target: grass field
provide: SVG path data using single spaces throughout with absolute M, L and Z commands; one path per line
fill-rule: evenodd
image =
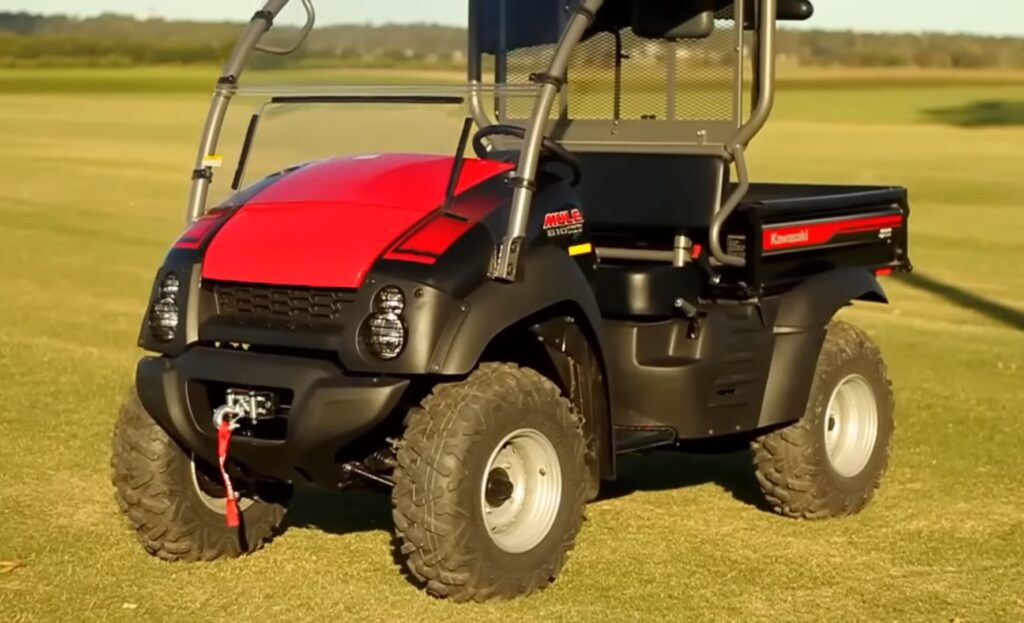
M 180 227 L 193 149 L 205 103 L 201 88 L 161 93 L 129 86 L 115 75 L 116 93 L 64 85 L 32 87 L 19 76 L 0 72 L 0 460 L 0 621 L 168 621 L 225 620 L 421 621 L 684 620 L 753 621 L 1024 621 L 1024 173 L 1024 119 L 1010 115 L 981 123 L 959 123 L 979 110 L 1017 110 L 1024 90 L 1003 80 L 921 79 L 791 81 L 780 96 L 779 115 L 753 150 L 753 169 L 758 180 L 907 184 L 912 189 L 914 278 L 890 282 L 891 307 L 861 306 L 844 314 L 873 333 L 888 357 L 897 392 L 898 428 L 891 472 L 871 509 L 856 518 L 821 524 L 784 520 L 753 507 L 747 457 L 652 456 L 623 461 L 622 480 L 592 507 L 576 550 L 559 582 L 537 597 L 506 604 L 458 606 L 428 598 L 407 583 L 390 557 L 389 501 L 383 496 L 303 494 L 292 511 L 289 531 L 261 553 L 243 560 L 193 566 L 163 563 L 145 556 L 115 509 L 107 469 L 110 430 L 139 353 L 133 345 L 153 273 Z M 68 82 L 93 85 L 88 74 L 67 73 Z M 190 69 L 161 78 L 195 81 Z

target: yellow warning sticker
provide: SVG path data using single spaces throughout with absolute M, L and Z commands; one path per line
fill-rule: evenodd
M 224 157 L 219 155 L 209 155 L 204 158 L 203 163 L 203 167 L 218 168 L 222 166 L 224 161 Z
M 584 244 L 574 245 L 569 248 L 569 255 L 573 257 L 593 253 L 593 247 L 591 243 L 586 243 Z

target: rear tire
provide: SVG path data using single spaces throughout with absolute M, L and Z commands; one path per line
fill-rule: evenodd
M 147 553 L 171 561 L 209 561 L 242 556 L 260 549 L 276 535 L 286 512 L 285 505 L 244 498 L 239 501 L 241 527 L 236 529 L 226 526 L 223 490 L 213 469 L 192 459 L 148 414 L 133 391 L 123 406 L 113 435 L 112 478 L 118 503 Z
M 400 553 L 409 571 L 433 595 L 459 601 L 486 601 L 527 595 L 550 584 L 562 568 L 580 528 L 589 484 L 581 419 L 553 383 L 534 370 L 503 364 L 484 364 L 462 383 L 441 385 L 409 416 L 396 467 L 393 512 Z
M 872 498 L 887 468 L 894 426 L 894 401 L 885 363 L 877 346 L 863 331 L 847 323 L 836 321 L 831 324 L 820 356 L 806 411 L 798 423 L 759 438 L 752 444 L 757 478 L 767 501 L 776 512 L 792 518 L 817 519 L 852 515 L 864 509 Z

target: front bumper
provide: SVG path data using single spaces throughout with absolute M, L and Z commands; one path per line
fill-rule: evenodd
M 216 433 L 212 420 L 212 407 L 195 388 L 209 384 L 269 388 L 288 392 L 293 397 L 283 440 L 268 440 L 236 435 L 232 441 L 229 457 L 261 476 L 294 482 L 306 482 L 332 487 L 341 482 L 341 474 L 336 458 L 338 451 L 385 420 L 398 403 L 409 384 L 407 380 L 382 377 L 357 377 L 348 375 L 337 365 L 325 360 L 197 347 L 177 357 L 145 357 L 137 365 L 136 383 L 142 404 L 162 428 L 187 448 L 211 463 L 216 463 Z

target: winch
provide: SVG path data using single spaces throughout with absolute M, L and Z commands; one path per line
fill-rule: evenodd
M 237 429 L 244 423 L 254 426 L 262 418 L 271 418 L 277 413 L 279 406 L 279 399 L 273 392 L 242 389 L 227 389 L 225 395 L 226 403 L 213 412 L 213 422 L 215 427 L 219 429 L 224 422 L 228 422 L 233 430 Z

